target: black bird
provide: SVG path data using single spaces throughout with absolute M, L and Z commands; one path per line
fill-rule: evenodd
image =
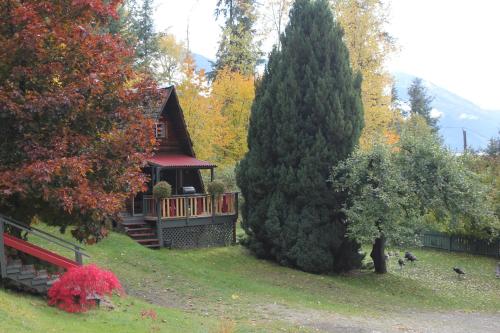
M 405 264 L 404 260 L 400 258 L 399 260 L 398 258 L 398 263 L 400 267 L 401 270 Z
M 405 252 L 405 256 L 404 256 L 407 260 L 412 262 L 417 261 L 416 255 L 415 257 L 411 252 Z
M 465 273 L 461 268 L 455 267 L 453 269 L 458 275 L 458 277 L 466 275 L 465 274 Z

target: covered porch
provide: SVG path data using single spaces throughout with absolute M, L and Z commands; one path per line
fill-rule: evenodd
M 215 196 L 205 193 L 205 188 L 201 176 L 201 170 L 210 170 L 210 179 L 213 180 L 215 165 L 186 155 L 158 154 L 148 160 L 147 172 L 151 174 L 151 181 L 148 187 L 148 191 L 137 196 L 134 200 L 134 206 L 140 206 L 140 215 L 149 231 L 154 233 L 159 247 L 182 248 L 221 246 L 235 244 L 235 226 L 238 216 L 238 193 L 232 192 Z M 161 181 L 167 181 L 172 187 L 172 196 L 165 199 L 155 199 L 152 194 L 153 186 Z M 195 190 L 186 194 L 186 187 L 191 187 Z

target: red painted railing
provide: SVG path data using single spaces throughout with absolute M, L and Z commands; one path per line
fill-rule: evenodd
M 7 276 L 6 270 L 7 260 L 5 249 L 6 246 L 14 248 L 17 250 L 25 253 L 62 268 L 67 269 L 83 264 L 83 256 L 89 257 L 79 245 L 74 244 L 50 234 L 44 231 L 22 223 L 4 215 L 0 214 L 0 274 L 2 278 Z M 13 236 L 4 232 L 6 226 L 35 236 L 58 246 L 74 252 L 75 256 L 75 261 L 59 255 L 28 242 Z
M 4 245 L 8 246 L 42 260 L 52 264 L 61 268 L 68 269 L 79 266 L 77 262 L 69 259 L 25 241 L 8 234 L 4 233 Z

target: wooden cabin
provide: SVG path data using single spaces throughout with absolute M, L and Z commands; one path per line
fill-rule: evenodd
M 151 181 L 148 185 L 148 191 L 137 195 L 127 203 L 127 211 L 124 216 L 121 226 L 126 233 L 141 244 L 153 248 L 163 247 L 176 248 L 185 248 L 219 246 L 235 243 L 235 226 L 238 215 L 238 193 L 225 193 L 217 198 L 205 193 L 205 188 L 201 174 L 201 170 L 208 170 L 213 181 L 215 164 L 197 159 L 193 149 L 193 145 L 188 132 L 175 87 L 166 88 L 164 100 L 155 118 L 155 135 L 159 145 L 155 154 L 148 159 L 144 172 L 150 175 Z M 172 187 L 172 197 L 157 201 L 152 195 L 152 188 L 158 181 L 167 181 Z

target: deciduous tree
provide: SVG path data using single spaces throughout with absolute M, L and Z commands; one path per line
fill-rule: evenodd
M 291 7 L 293 3 L 293 0 L 269 0 L 265 2 L 265 6 L 263 9 L 264 12 L 262 16 L 267 29 L 268 34 L 270 31 L 274 36 L 276 48 L 279 50 L 281 46 L 280 38 L 288 21 L 288 14 Z
M 375 142 L 386 137 L 392 140 L 395 136 L 394 124 L 399 114 L 391 110 L 391 97 L 390 90 L 392 78 L 386 69 L 386 60 L 395 49 L 394 40 L 385 29 L 388 13 L 387 4 L 380 0 L 330 0 L 336 19 L 340 24 L 345 32 L 344 39 L 349 51 L 350 62 L 354 72 L 359 71 L 363 76 L 362 89 L 362 98 L 364 109 L 364 116 L 365 126 L 360 141 L 361 148 L 368 148 Z
M 28 222 L 35 216 L 49 223 L 59 225 L 64 229 L 68 225 L 76 226 L 72 233 L 76 238 L 94 241 L 101 239 L 105 233 L 105 225 L 118 216 L 126 199 L 132 194 L 141 190 L 146 179 L 140 169 L 146 155 L 150 154 L 154 145 L 151 124 L 143 115 L 141 108 L 156 92 L 156 86 L 149 80 L 137 78 L 129 62 L 133 55 L 120 38 L 104 32 L 111 19 L 116 18 L 116 9 L 120 1 L 87 0 L 69 1 L 20 1 L 7 0 L 0 3 L 0 42 L 2 46 L 0 55 L 0 211 Z
M 247 137 L 250 111 L 255 95 L 255 88 L 253 76 L 246 76 L 238 72 L 233 72 L 228 67 L 219 71 L 212 86 L 211 95 L 211 104 L 225 119 L 223 127 L 224 135 L 228 137 L 224 146 L 217 146 L 216 161 L 223 166 L 234 165 L 242 159 L 247 150 Z
M 378 143 L 370 150 L 359 150 L 348 159 L 334 168 L 333 177 L 336 191 L 348 193 L 349 199 L 345 206 L 348 223 L 348 236 L 362 243 L 373 243 L 371 255 L 377 273 L 387 273 L 387 268 L 384 250 L 387 243 L 391 245 L 414 244 L 418 243 L 420 233 L 431 221 L 435 230 L 444 224 L 449 232 L 488 233 L 491 238 L 498 229 L 498 219 L 493 213 L 486 187 L 481 184 L 478 175 L 470 172 L 461 159 L 443 148 L 439 140 L 426 125 L 422 126 L 418 120 L 412 119 L 404 127 L 400 139 L 396 145 L 390 146 L 384 143 Z
M 182 71 L 183 79 L 181 83 L 177 88 L 179 95 L 180 103 L 182 106 L 188 129 L 194 145 L 194 149 L 198 158 L 211 161 L 216 161 L 217 152 L 226 147 L 232 138 L 225 130 L 226 122 L 220 111 L 220 107 L 211 103 L 210 92 L 209 86 L 203 70 L 197 72 L 193 58 L 188 54 L 185 58 Z
M 178 79 L 182 68 L 183 62 L 186 59 L 188 51 L 183 43 L 176 40 L 175 36 L 167 32 L 159 34 L 158 45 L 158 51 L 156 61 L 158 65 L 157 76 L 159 82 L 165 83 L 170 85 L 178 83 Z

